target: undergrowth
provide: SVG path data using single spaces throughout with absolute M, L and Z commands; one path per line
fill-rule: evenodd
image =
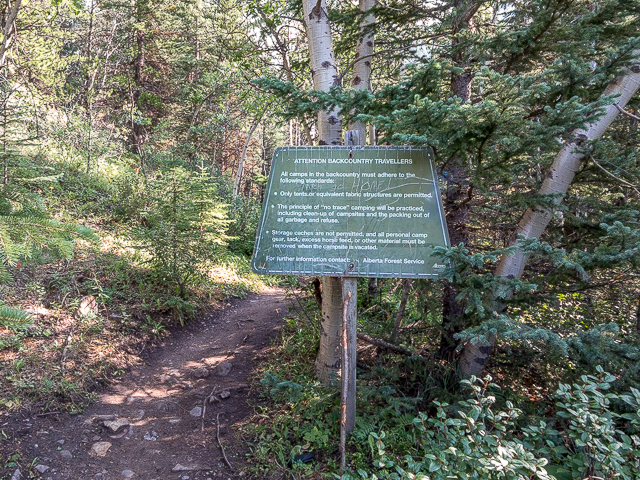
M 640 392 L 618 375 L 607 374 L 602 367 L 593 367 L 592 374 L 577 374 L 573 370 L 561 377 L 553 356 L 545 363 L 536 351 L 526 354 L 537 362 L 511 373 L 503 365 L 519 346 L 506 342 L 489 368 L 495 379 L 460 381 L 456 371 L 432 354 L 438 347 L 432 343 L 435 315 L 430 321 L 429 292 L 419 284 L 412 291 L 414 300 L 409 307 L 397 343 L 416 352 L 414 356 L 399 355 L 364 343 L 358 345 L 356 425 L 347 442 L 347 470 L 340 478 L 403 479 L 488 478 L 527 479 L 640 478 Z M 319 342 L 319 310 L 313 299 L 312 286 L 293 279 L 290 291 L 294 307 L 278 341 L 273 346 L 271 355 L 256 374 L 256 419 L 242 431 L 251 446 L 250 460 L 253 474 L 259 478 L 302 478 L 339 477 L 340 400 L 338 386 L 325 387 L 315 380 L 313 368 Z M 389 340 L 399 282 L 391 281 L 379 283 L 375 299 L 370 298 L 365 281 L 359 283 L 359 330 Z M 546 377 L 535 377 L 541 372 L 548 372 Z
M 241 297 L 278 282 L 272 277 L 259 277 L 251 272 L 249 259 L 243 251 L 234 251 L 225 244 L 234 237 L 227 231 L 232 223 L 222 199 L 228 189 L 228 178 L 208 177 L 196 169 L 158 166 L 146 177 L 117 162 L 98 164 L 89 174 L 83 169 L 80 157 L 57 161 L 39 157 L 32 159 L 34 171 L 40 168 L 59 172 L 46 186 L 28 194 L 39 196 L 44 211 L 62 225 L 81 225 L 101 242 L 78 241 L 63 260 L 48 256 L 37 262 L 18 259 L 6 266 L 12 278 L 0 285 L 0 414 L 25 409 L 45 411 L 80 411 L 92 399 L 94 391 L 139 362 L 139 354 L 175 326 L 184 324 L 201 312 L 213 308 L 229 297 Z M 90 299 L 96 301 L 89 312 L 80 313 L 78 306 Z M 244 221 L 244 234 L 248 238 L 254 225 L 238 216 L 237 221 Z M 256 204 L 243 209 L 249 214 Z

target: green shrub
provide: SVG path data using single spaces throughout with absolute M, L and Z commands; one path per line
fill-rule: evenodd
M 187 287 L 190 281 L 201 274 L 200 266 L 206 260 L 219 254 L 226 241 L 225 231 L 229 223 L 226 205 L 221 202 L 214 179 L 203 173 L 199 174 L 190 172 L 180 168 L 175 168 L 159 173 L 157 177 L 150 181 L 147 188 L 147 207 L 141 214 L 143 223 L 135 231 L 141 249 L 149 255 L 147 262 L 153 270 L 159 284 L 165 285 L 169 294 L 184 300 L 188 297 Z M 174 298 L 173 304 L 179 304 Z
M 582 383 L 571 385 L 560 385 L 556 394 L 555 417 L 521 428 L 516 422 L 521 412 L 508 401 L 505 411 L 493 412 L 495 397 L 487 394 L 488 388 L 497 388 L 488 376 L 483 383 L 473 379 L 463 382 L 472 390 L 474 398 L 459 402 L 459 409 L 453 416 L 448 405 L 436 403 L 437 413 L 434 419 L 422 413 L 414 420 L 414 427 L 419 433 L 416 444 L 411 452 L 390 452 L 385 440 L 385 432 L 369 434 L 369 442 L 373 458 L 374 473 L 358 469 L 359 478 L 436 480 L 445 479 L 511 479 L 518 480 L 555 478 L 559 480 L 584 479 L 620 479 L 631 480 L 640 478 L 640 391 L 631 387 L 630 394 L 620 395 L 607 391 L 615 378 L 598 367 L 599 376 L 582 376 Z

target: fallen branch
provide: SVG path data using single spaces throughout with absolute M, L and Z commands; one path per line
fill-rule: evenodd
M 203 399 L 201 418 L 201 431 L 204 431 L 204 421 L 206 410 L 206 406 L 214 396 L 217 390 L 217 386 L 214 386 L 213 389 L 209 395 Z
M 217 441 L 219 445 L 223 455 L 223 457 L 226 463 L 231 470 L 233 470 L 233 468 L 229 461 L 227 457 L 223 446 L 220 440 L 219 433 L 220 427 L 219 420 L 219 416 L 220 414 L 218 413 L 216 418 L 216 422 L 217 428 L 216 435 Z
M 375 338 L 363 333 L 357 333 L 357 338 L 363 341 L 379 347 L 388 349 L 395 352 L 408 356 L 419 356 L 416 352 L 410 350 L 404 347 L 398 346 L 380 339 Z
M 65 365 L 68 348 L 73 336 L 77 323 L 74 323 L 71 328 L 66 338 L 61 355 L 60 362 L 60 366 L 61 374 L 64 378 L 65 372 Z

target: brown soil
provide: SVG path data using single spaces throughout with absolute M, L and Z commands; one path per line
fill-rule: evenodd
M 245 299 L 229 302 L 225 307 L 169 335 L 161 345 L 146 356 L 144 365 L 128 373 L 101 392 L 96 402 L 79 415 L 58 414 L 22 415 L 0 418 L 0 428 L 6 435 L 0 452 L 21 452 L 21 479 L 33 477 L 54 480 L 78 480 L 89 479 L 112 480 L 127 478 L 155 480 L 229 479 L 251 477 L 245 458 L 249 447 L 240 439 L 239 429 L 250 421 L 253 413 L 248 403 L 250 393 L 248 379 L 257 362 L 269 347 L 269 340 L 278 330 L 287 307 L 282 290 L 272 289 Z M 111 444 L 103 458 L 91 451 L 107 443 Z M 15 468 L 3 472 L 5 478 L 15 477 Z M 123 420 L 119 423 L 108 424 L 114 420 Z

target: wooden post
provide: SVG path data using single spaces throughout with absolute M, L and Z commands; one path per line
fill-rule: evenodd
M 357 333 L 356 329 L 357 319 L 357 278 L 346 276 L 342 277 L 342 297 L 343 301 L 342 326 L 341 379 L 341 434 L 340 439 L 341 461 L 341 475 L 346 467 L 346 438 L 348 433 L 352 432 L 355 426 L 356 400 L 356 339 Z M 346 133 L 346 145 L 359 145 L 363 139 L 359 138 L 359 133 L 356 129 Z
M 346 437 L 353 429 L 355 424 L 355 353 L 357 302 L 357 295 L 356 291 L 357 283 L 357 278 L 343 277 L 343 304 L 342 327 L 341 394 L 341 420 L 340 443 L 341 459 L 340 470 L 343 475 L 346 465 Z
M 355 398 L 356 382 L 356 331 L 357 309 L 357 278 L 353 277 L 343 277 L 343 284 L 342 348 L 341 369 L 341 407 L 343 412 L 342 419 L 342 426 L 345 434 L 353 431 L 355 424 L 356 396 Z

